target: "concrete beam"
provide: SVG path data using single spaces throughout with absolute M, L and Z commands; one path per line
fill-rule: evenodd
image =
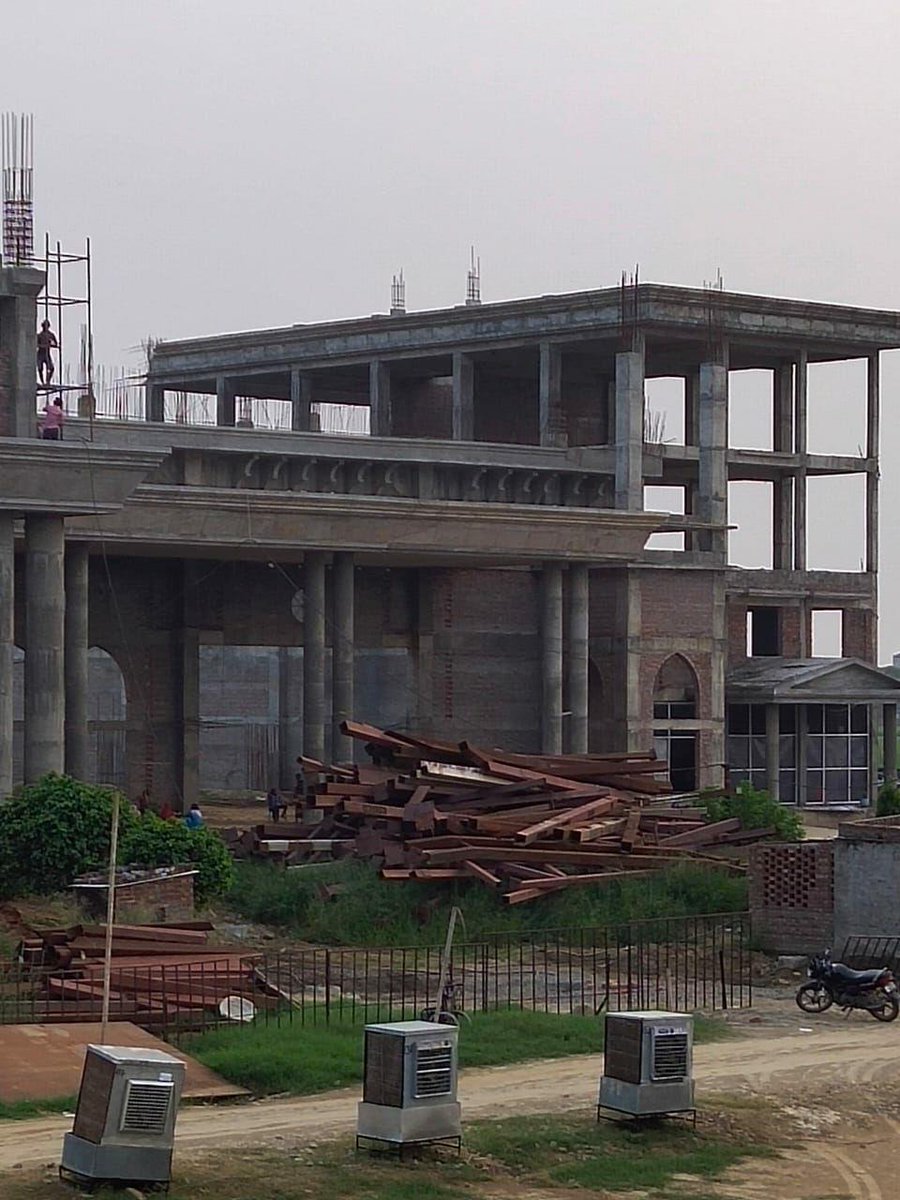
M 13 682 L 14 614 L 14 548 L 13 513 L 0 510 L 0 802 L 11 793 L 13 785 L 13 735 L 14 731 Z
M 21 513 L 90 514 L 94 517 L 120 508 L 138 485 L 165 457 L 165 452 L 64 442 L 0 438 L 0 480 L 4 505 Z
M 88 729 L 89 571 L 89 557 L 87 544 L 68 543 L 65 552 L 65 768 L 68 775 L 81 780 L 88 779 L 89 738 Z
M 65 617 L 64 564 L 64 521 L 62 517 L 32 514 L 25 519 L 25 628 L 26 632 L 25 683 L 24 771 L 26 783 L 33 783 L 49 772 L 63 773 L 65 762 L 64 716 L 65 707 L 64 627 Z

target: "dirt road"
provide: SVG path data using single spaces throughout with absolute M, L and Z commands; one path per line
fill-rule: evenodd
M 746 1038 L 697 1047 L 694 1057 L 699 1098 L 718 1092 L 770 1095 L 795 1108 L 813 1136 L 838 1116 L 829 1109 L 829 1098 L 851 1096 L 855 1085 L 870 1099 L 877 1084 L 900 1078 L 900 1029 L 867 1021 L 857 1013 L 852 1021 L 819 1018 L 813 1032 L 801 1032 L 797 1020 L 791 1029 L 747 1028 Z M 858 1139 L 836 1135 L 816 1145 L 805 1145 L 782 1162 L 737 1169 L 720 1189 L 724 1196 L 847 1197 L 874 1200 L 893 1194 L 900 1169 L 900 1126 L 883 1116 Z M 179 1116 L 177 1142 L 181 1150 L 247 1145 L 304 1146 L 353 1132 L 359 1088 L 354 1088 L 298 1100 L 261 1102 L 234 1107 L 188 1107 Z M 602 1061 L 600 1055 L 467 1071 L 461 1075 L 460 1098 L 467 1119 L 578 1109 L 592 1110 Z M 56 1162 L 63 1132 L 72 1127 L 70 1118 L 60 1117 L 4 1124 L 0 1129 L 0 1171 Z M 779 1171 L 791 1180 L 782 1188 Z

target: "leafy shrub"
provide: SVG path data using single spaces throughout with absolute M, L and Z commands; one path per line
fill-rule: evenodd
M 886 781 L 880 788 L 877 795 L 876 816 L 880 817 L 900 815 L 900 787 L 896 782 Z
M 232 858 L 221 838 L 216 833 L 205 828 L 191 830 L 180 821 L 164 821 L 154 813 L 148 812 L 128 827 L 120 842 L 119 861 L 142 867 L 173 866 L 191 863 L 199 870 L 195 880 L 195 893 L 200 903 L 229 890 L 234 880 L 234 867 Z
M 49 774 L 33 785 L 21 789 L 0 805 L 0 898 L 32 893 L 47 894 L 66 888 L 78 874 L 102 868 L 108 861 L 114 791 L 110 789 L 86 784 L 66 776 Z M 120 805 L 119 827 L 120 839 L 138 824 L 137 812 L 124 800 Z
M 731 818 L 739 818 L 742 829 L 756 829 L 773 827 L 774 836 L 783 841 L 797 841 L 802 839 L 804 834 L 802 823 L 797 811 L 775 800 L 765 790 L 756 790 L 746 781 L 742 781 L 734 794 L 724 796 L 717 794 L 702 797 L 710 821 L 719 821 Z

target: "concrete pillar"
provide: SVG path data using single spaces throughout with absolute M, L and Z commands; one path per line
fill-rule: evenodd
M 693 370 L 685 376 L 684 383 L 684 445 L 689 446 L 699 445 L 699 370 Z
M 700 365 L 699 382 L 699 431 L 698 502 L 699 515 L 706 521 L 722 527 L 714 532 L 702 532 L 699 538 L 702 548 L 717 553 L 724 559 L 727 554 L 727 503 L 728 499 L 727 480 L 728 369 L 724 362 L 707 362 Z
M 0 511 L 0 802 L 11 793 L 13 784 L 13 671 L 14 625 L 14 558 L 13 513 Z
M 565 420 L 562 405 L 562 354 L 559 346 L 549 342 L 540 342 L 539 392 L 539 419 L 540 441 L 541 446 L 564 447 L 567 443 Z
M 235 423 L 235 408 L 236 386 L 234 382 L 225 376 L 219 376 L 216 381 L 216 425 L 222 427 L 233 427 Z
M 615 385 L 615 434 L 616 454 L 615 501 L 617 508 L 638 511 L 643 510 L 644 385 L 644 354 L 642 350 L 617 353 Z
M 472 356 L 464 353 L 454 353 L 452 359 L 452 438 L 456 441 L 475 441 L 474 416 L 474 362 Z
M 4 387 L 0 392 L 0 436 L 37 437 L 36 396 L 36 353 L 37 297 L 43 286 L 44 272 L 29 267 L 0 265 L 4 278 L 4 296 L 0 298 L 0 361 L 6 364 Z
M 26 515 L 25 526 L 25 625 L 26 637 L 25 682 L 24 774 L 26 783 L 33 783 L 49 772 L 63 773 L 65 757 L 64 721 L 65 703 L 64 633 L 65 617 L 64 564 L 64 520 L 60 515 Z
M 897 704 L 884 704 L 883 709 L 883 772 L 885 782 L 896 782 L 897 778 Z
M 145 419 L 149 422 L 163 422 L 165 418 L 165 388 L 159 385 L 148 382 L 146 386 L 145 405 Z
M 81 780 L 87 780 L 89 754 L 88 713 L 89 587 L 89 556 L 87 546 L 81 543 L 69 543 L 65 555 L 65 769 L 67 774 Z
M 392 432 L 392 411 L 390 366 L 383 361 L 375 360 L 370 363 L 369 384 L 370 408 L 370 434 L 374 436 L 389 437 Z
M 180 734 L 175 770 L 177 798 L 186 812 L 199 798 L 200 726 L 200 687 L 199 652 L 200 636 L 198 610 L 201 592 L 201 563 L 188 560 L 183 563 L 182 586 L 182 618 L 180 634 L 175 640 L 175 652 L 178 657 L 175 668 L 176 685 L 180 690 L 176 698 L 176 708 L 180 717 L 180 728 L 176 728 L 176 736 Z
M 278 708 L 279 724 L 279 786 L 284 789 L 293 789 L 297 770 L 296 759 L 303 752 L 302 702 L 302 686 L 301 657 L 298 650 L 291 647 L 281 647 L 278 653 L 279 702 Z
M 304 565 L 304 661 L 303 676 L 304 722 L 303 755 L 317 759 L 323 759 L 325 751 L 325 555 L 320 550 L 306 553 Z
M 780 793 L 779 775 L 780 761 L 780 730 L 779 707 L 775 704 L 767 704 L 766 709 L 766 731 L 765 735 L 766 753 L 766 789 L 773 800 L 778 800 Z
M 880 358 L 877 352 L 869 357 L 867 363 L 867 441 L 866 454 L 867 458 L 866 493 L 866 572 L 877 573 L 879 564 L 879 539 L 878 534 L 879 512 L 879 466 L 880 420 Z
M 799 354 L 795 363 L 794 410 L 794 451 L 799 461 L 794 480 L 794 569 L 806 571 L 807 550 L 807 354 L 804 349 Z
M 793 477 L 785 472 L 775 479 L 773 489 L 773 564 L 774 569 L 790 570 L 793 563 Z M 773 414 L 773 450 L 785 454 L 793 454 L 793 368 L 790 363 L 777 368 L 774 375 Z
M 562 570 L 559 565 L 550 563 L 544 566 L 541 579 L 542 627 L 542 749 L 544 753 L 557 754 L 562 753 L 562 646 L 563 638 L 562 615 Z
M 572 565 L 568 573 L 568 594 L 566 672 L 567 750 L 574 754 L 588 754 L 589 704 L 589 568 L 583 564 Z
M 293 431 L 308 432 L 311 428 L 311 408 L 313 393 L 312 379 L 308 372 L 303 372 L 298 368 L 292 368 L 290 379 L 291 411 L 292 422 L 291 427 Z
M 332 704 L 334 729 L 333 745 L 342 749 L 341 757 L 352 757 L 352 746 L 340 738 L 339 727 L 341 721 L 354 719 L 355 633 L 355 567 L 353 553 L 341 552 L 334 555 L 332 595 L 333 599 L 332 670 L 333 694 Z
M 796 790 L 798 807 L 802 808 L 806 806 L 808 793 L 807 782 L 808 728 L 807 709 L 806 705 L 801 704 L 796 706 L 796 743 L 795 752 L 796 756 L 797 786 Z

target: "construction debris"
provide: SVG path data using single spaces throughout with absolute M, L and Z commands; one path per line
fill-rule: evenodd
M 234 853 L 263 855 L 299 868 L 348 856 L 376 863 L 384 880 L 444 881 L 473 878 L 501 894 L 506 904 L 520 904 L 569 888 L 644 876 L 686 861 L 705 863 L 727 871 L 743 871 L 740 865 L 717 856 L 722 850 L 771 836 L 772 829 L 742 830 L 736 818 L 710 823 L 702 809 L 673 805 L 663 763 L 650 754 L 570 755 L 526 755 L 420 738 L 345 721 L 341 732 L 365 743 L 372 765 L 330 767 L 307 760 L 301 764 L 308 787 L 296 804 L 295 824 L 260 825 L 230 839 Z

